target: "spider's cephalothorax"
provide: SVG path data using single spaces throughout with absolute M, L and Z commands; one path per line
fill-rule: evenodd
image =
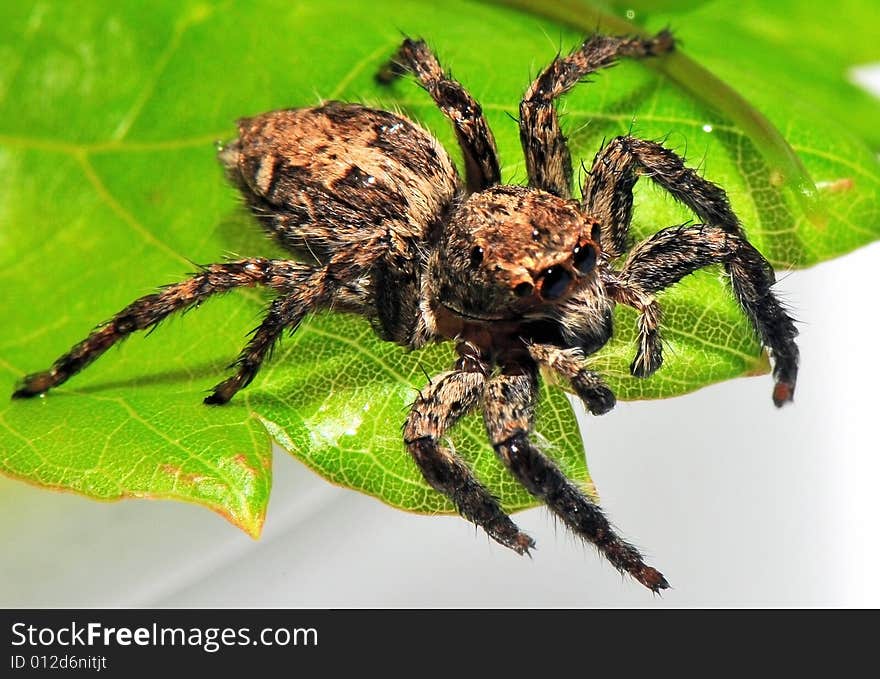
M 451 499 L 461 513 L 502 544 L 524 554 L 533 546 L 455 452 L 440 445 L 445 432 L 469 411 L 480 407 L 493 448 L 512 474 L 580 536 L 591 542 L 619 569 L 655 591 L 668 587 L 666 579 L 615 533 L 601 510 L 530 441 L 540 364 L 562 374 L 594 415 L 609 411 L 615 396 L 583 359 L 610 339 L 613 305 L 626 304 L 639 311 L 639 339 L 631 372 L 645 378 L 661 366 L 660 312 L 655 294 L 703 266 L 720 263 L 726 269 L 734 294 L 774 359 L 775 404 L 793 399 L 798 357 L 795 326 L 772 292 L 774 270 L 748 240 L 722 189 L 702 178 L 660 143 L 618 136 L 598 152 L 578 202 L 572 198 L 571 160 L 553 102 L 596 69 L 613 65 L 618 57 L 651 57 L 673 50 L 672 37 L 664 31 L 652 39 L 593 36 L 569 55 L 557 58 L 531 83 L 520 105 L 520 133 L 529 179 L 529 187 L 501 186 L 495 143 L 478 103 L 443 71 L 424 41 L 405 40 L 397 55 L 376 77 L 386 84 L 404 72 L 412 72 L 454 125 L 467 172 L 462 182 L 446 151 L 429 133 L 402 116 L 353 104 L 329 102 L 319 107 L 270 112 L 239 122 L 239 137 L 221 150 L 220 158 L 255 215 L 299 260 L 244 259 L 206 266 L 191 278 L 134 301 L 57 360 L 49 370 L 25 377 L 15 396 L 34 396 L 64 382 L 128 334 L 153 327 L 171 313 L 194 306 L 209 296 L 243 286 L 265 286 L 278 293 L 266 316 L 238 358 L 234 375 L 217 385 L 205 402 L 223 404 L 250 382 L 284 329 L 294 329 L 308 312 L 329 306 L 368 317 L 382 338 L 416 348 L 430 341 L 455 340 L 459 357 L 452 370 L 432 379 L 415 400 L 404 427 L 404 444 L 430 485 Z M 629 239 L 633 186 L 640 173 L 650 177 L 695 213 L 701 223 L 665 228 L 631 249 Z

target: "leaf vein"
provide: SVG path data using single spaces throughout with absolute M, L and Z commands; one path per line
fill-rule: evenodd
M 163 241 L 159 239 L 152 233 L 114 197 L 97 173 L 89 160 L 87 154 L 77 152 L 76 157 L 86 177 L 96 191 L 98 195 L 112 211 L 134 230 L 146 243 L 164 252 L 177 260 L 189 265 L 191 261 L 175 251 Z

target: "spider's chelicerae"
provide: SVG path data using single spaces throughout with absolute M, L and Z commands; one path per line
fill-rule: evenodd
M 264 227 L 303 261 L 252 258 L 209 265 L 189 279 L 134 301 L 42 372 L 27 376 L 14 396 L 34 396 L 66 381 L 131 332 L 151 328 L 171 313 L 197 305 L 207 297 L 245 286 L 267 286 L 278 294 L 235 364 L 236 373 L 216 386 L 204 402 L 222 405 L 250 382 L 284 329 L 295 329 L 307 313 L 327 307 L 365 315 L 382 338 L 413 348 L 435 341 L 455 340 L 458 358 L 452 370 L 430 380 L 413 405 L 404 425 L 404 443 L 429 484 L 452 500 L 459 511 L 503 545 L 523 554 L 534 546 L 457 454 L 441 445 L 442 436 L 466 413 L 480 407 L 492 446 L 513 475 L 581 537 L 593 543 L 615 567 L 655 591 L 669 587 L 665 578 L 616 534 L 598 506 L 530 441 L 540 365 L 562 374 L 592 414 L 607 413 L 615 404 L 614 394 L 584 360 L 610 339 L 614 304 L 633 306 L 640 314 L 632 375 L 646 378 L 661 366 L 660 310 L 655 294 L 703 266 L 723 264 L 737 300 L 774 359 L 775 405 L 793 399 L 798 361 L 794 324 L 772 292 L 774 272 L 763 256 L 749 243 L 724 191 L 688 168 L 676 154 L 657 143 L 622 135 L 601 148 L 584 183 L 581 201 L 572 198 L 572 162 L 553 102 L 595 70 L 613 65 L 618 57 L 655 57 L 674 49 L 671 34 L 663 32 L 650 39 L 594 35 L 568 56 L 558 57 L 531 83 L 520 105 L 519 127 L 529 186 L 502 185 L 494 139 L 478 104 L 460 84 L 446 75 L 425 42 L 406 39 L 395 58 L 376 76 L 383 84 L 411 71 L 454 125 L 466 168 L 463 182 L 445 149 L 428 132 L 401 115 L 336 101 L 317 107 L 275 111 L 239 121 L 239 137 L 220 150 L 221 161 Z M 629 234 L 633 185 L 643 173 L 691 209 L 702 223 L 663 229 L 631 249 Z

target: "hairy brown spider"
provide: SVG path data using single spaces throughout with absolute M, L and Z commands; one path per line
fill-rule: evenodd
M 317 107 L 275 111 L 239 121 L 239 137 L 221 149 L 219 157 L 260 223 L 303 262 L 254 258 L 207 265 L 195 276 L 134 301 L 42 372 L 26 376 L 14 397 L 34 396 L 65 382 L 130 333 L 151 328 L 172 313 L 196 305 L 208 297 L 244 286 L 267 286 L 278 294 L 236 362 L 236 373 L 216 386 L 204 402 L 222 405 L 250 382 L 284 329 L 295 329 L 307 313 L 328 306 L 368 317 L 381 338 L 415 348 L 432 341 L 455 340 L 459 357 L 453 369 L 429 381 L 413 405 L 404 427 L 404 443 L 429 484 L 450 498 L 463 516 L 481 526 L 494 540 L 522 554 L 534 546 L 457 454 L 439 444 L 442 436 L 466 413 L 481 406 L 490 443 L 513 475 L 581 537 L 593 543 L 613 565 L 656 592 L 669 586 L 666 579 L 615 533 L 601 510 L 530 441 L 540 364 L 562 373 L 593 415 L 607 413 L 616 399 L 601 377 L 587 367 L 583 358 L 601 348 L 612 335 L 612 310 L 617 302 L 639 310 L 639 339 L 631 374 L 646 378 L 661 366 L 660 310 L 654 294 L 705 265 L 723 264 L 737 299 L 774 360 L 776 406 L 793 399 L 798 363 L 795 326 L 772 292 L 774 272 L 762 255 L 749 243 L 724 191 L 687 167 L 679 156 L 657 143 L 627 136 L 614 139 L 598 152 L 579 201 L 572 198 L 572 162 L 553 102 L 591 72 L 613 65 L 617 57 L 654 57 L 674 49 L 673 36 L 664 31 L 649 39 L 595 35 L 566 57 L 557 57 L 528 88 L 521 103 L 519 124 L 529 186 L 502 186 L 494 139 L 478 104 L 460 84 L 446 75 L 425 42 L 408 39 L 376 78 L 385 84 L 409 70 L 453 124 L 466 162 L 464 183 L 445 149 L 429 133 L 401 115 L 336 101 Z M 663 229 L 630 250 L 632 187 L 641 173 L 649 176 L 696 214 L 702 223 Z

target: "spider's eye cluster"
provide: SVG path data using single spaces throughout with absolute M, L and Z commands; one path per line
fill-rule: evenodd
M 540 296 L 546 300 L 553 300 L 558 299 L 566 293 L 574 279 L 574 273 L 569 268 L 561 266 L 552 266 L 543 270 L 538 277 L 538 287 Z M 590 242 L 583 244 L 579 244 L 572 250 L 571 263 L 576 273 L 582 275 L 590 273 L 596 265 L 598 256 L 597 248 Z M 522 284 L 514 290 L 519 296 Z M 528 291 L 522 295 L 531 293 L 531 285 Z

